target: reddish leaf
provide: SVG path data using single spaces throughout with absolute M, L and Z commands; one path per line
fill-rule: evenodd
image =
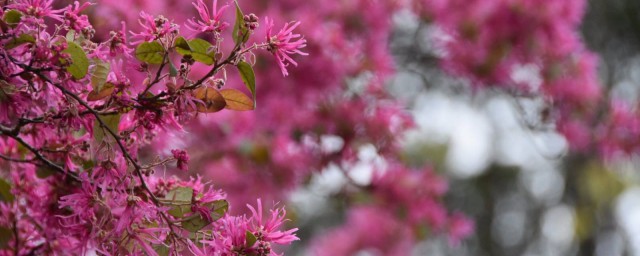
M 235 89 L 224 89 L 219 92 L 225 100 L 227 109 L 240 111 L 253 110 L 254 108 L 254 101 L 246 95 L 240 91 Z
M 105 83 L 99 92 L 93 91 L 91 91 L 87 97 L 87 101 L 95 101 L 103 99 L 111 95 L 116 87 L 113 84 L 109 83 Z
M 198 112 L 206 113 L 210 113 L 217 112 L 225 108 L 226 104 L 225 100 L 221 94 L 215 89 L 210 87 L 202 87 L 194 90 L 194 97 L 204 102 L 204 106 L 202 103 L 197 103 L 196 107 Z

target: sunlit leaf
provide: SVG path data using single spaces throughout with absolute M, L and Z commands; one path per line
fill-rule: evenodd
M 215 221 L 223 217 L 228 210 L 228 202 L 225 200 L 217 200 L 212 202 L 205 204 L 205 206 L 210 207 L 211 213 L 212 221 Z M 197 232 L 211 223 L 205 219 L 198 215 L 181 222 L 183 228 L 189 231 L 193 232 Z
M 231 89 L 224 89 L 219 91 L 225 100 L 227 109 L 239 111 L 254 110 L 254 104 L 253 100 L 239 90 Z
M 73 42 L 67 41 L 67 48 L 62 52 L 69 54 L 71 58 L 72 62 L 66 69 L 75 79 L 81 79 L 88 73 L 89 61 L 84 50 L 80 46 Z
M 113 131 L 114 133 L 118 134 L 118 128 L 121 118 L 121 114 L 114 114 L 112 115 L 99 115 L 100 119 L 105 123 L 107 127 Z M 105 128 L 104 130 L 97 119 L 94 121 L 93 132 L 93 136 L 95 141 L 99 143 L 105 139 L 105 135 L 107 136 L 111 136 Z
M 165 51 L 164 47 L 160 43 L 156 41 L 150 42 L 144 42 L 136 47 L 135 55 L 137 59 L 143 62 L 151 64 L 160 64 L 163 62 L 163 58 Z
M 225 99 L 222 96 L 216 89 L 208 87 L 200 87 L 194 91 L 194 97 L 202 101 L 204 105 L 201 103 L 197 103 L 196 107 L 198 112 L 206 113 L 210 113 L 217 112 L 223 109 L 226 105 Z
M 224 200 L 218 200 L 204 204 L 211 209 L 211 216 L 213 221 L 215 221 L 221 218 L 228 212 L 229 206 L 228 201 Z
M 91 76 L 91 84 L 94 91 L 99 92 L 101 91 L 104 84 L 106 83 L 107 79 L 110 69 L 110 63 L 101 61 L 100 59 L 94 59 L 95 63 Z
M 187 213 L 191 213 L 191 206 L 193 193 L 193 189 L 188 187 L 178 187 L 168 192 L 164 199 L 163 203 L 164 203 L 172 207 L 168 212 L 171 215 L 177 218 L 181 218 Z
M 196 61 L 203 63 L 207 65 L 211 65 L 215 63 L 215 51 L 213 51 L 213 46 L 207 41 L 199 38 L 195 38 L 186 42 L 184 38 L 180 37 L 176 39 L 175 48 L 178 53 L 182 55 L 189 55 Z

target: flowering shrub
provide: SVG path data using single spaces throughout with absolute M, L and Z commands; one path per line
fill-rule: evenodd
M 301 54 L 306 40 L 293 32 L 298 22 L 273 34 L 273 23 L 269 21 L 267 36 L 262 43 L 246 43 L 258 27 L 258 19 L 254 14 L 244 15 L 237 2 L 219 7 L 215 0 L 210 14 L 208 4 L 201 0 L 193 4 L 200 17 L 188 21 L 187 28 L 203 33 L 202 37 L 183 36 L 179 25 L 167 18 L 141 12 L 139 21 L 141 29 L 128 38 L 127 23 L 123 23 L 119 31 L 111 31 L 105 42 L 92 41 L 97 32 L 89 22 L 89 16 L 80 13 L 92 4 L 78 2 L 61 9 L 55 9 L 52 0 L 15 0 L 0 8 L 0 63 L 0 165 L 3 170 L 0 181 L 0 255 L 57 254 L 63 255 L 95 252 L 108 255 L 176 255 L 188 252 L 198 255 L 276 255 L 273 244 L 288 244 L 296 240 L 295 229 L 282 230 L 286 211 L 279 206 L 264 214 L 261 200 L 254 206 L 248 205 L 252 215 L 230 215 L 225 193 L 198 177 L 185 181 L 159 174 L 158 171 L 174 164 L 182 171 L 190 170 L 188 151 L 173 148 L 170 155 L 151 156 L 140 154 L 142 148 L 155 140 L 159 132 L 169 129 L 181 129 L 181 124 L 200 115 L 224 110 L 254 110 L 256 81 L 252 66 L 254 51 L 267 50 L 273 54 L 283 74 L 287 74 L 285 62 L 295 63 L 289 55 Z M 242 81 L 251 93 L 250 97 L 240 90 L 224 87 L 227 82 L 226 69 L 237 69 Z M 226 10 L 236 13 L 235 21 L 227 23 L 221 16 Z M 227 38 L 233 42 L 231 49 L 225 50 L 220 41 Z M 194 74 L 194 67 L 209 69 L 204 75 Z
M 232 254 L 259 255 L 276 254 L 271 246 L 296 241 L 295 229 L 284 228 L 285 210 L 280 205 L 263 214 L 273 201 L 284 201 L 330 169 L 339 170 L 345 181 L 330 196 L 342 201 L 345 218 L 340 225 L 310 237 L 308 252 L 320 255 L 344 255 L 370 249 L 386 254 L 403 254 L 430 234 L 445 234 L 454 245 L 472 233 L 474 224 L 460 213 L 452 213 L 441 203 L 448 183 L 430 167 L 403 164 L 399 136 L 414 125 L 405 110 L 387 94 L 382 86 L 395 67 L 387 43 L 392 30 L 391 15 L 406 6 L 442 30 L 444 36 L 436 41 L 443 51 L 441 66 L 451 74 L 469 79 L 476 90 L 499 88 L 518 97 L 542 97 L 549 106 L 548 116 L 578 152 L 596 149 L 602 156 L 638 151 L 632 139 L 637 132 L 637 113 L 625 104 L 604 104 L 596 73 L 597 59 L 586 49 L 576 32 L 584 9 L 584 1 L 498 0 L 439 0 L 271 1 L 242 6 L 256 14 L 245 15 L 236 2 L 198 0 L 191 5 L 165 1 L 100 1 L 95 5 L 76 2 L 61 9 L 51 0 L 15 0 L 2 7 L 0 26 L 0 166 L 4 170 L 0 175 L 0 248 L 4 254 L 63 254 L 96 252 L 102 254 Z M 374 166 L 373 177 L 363 182 L 354 180 L 356 166 L 364 160 L 360 152 L 371 147 L 384 164 Z M 527 83 L 513 74 L 521 67 L 532 67 L 540 83 Z M 603 115 L 608 121 L 598 124 L 593 135 L 588 130 Z M 181 180 L 166 173 L 198 177 Z M 170 18 L 159 15 L 171 7 Z M 277 66 L 262 63 L 274 58 Z

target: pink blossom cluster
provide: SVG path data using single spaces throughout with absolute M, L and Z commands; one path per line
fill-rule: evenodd
M 305 41 L 290 28 L 279 31 L 276 39 L 264 38 L 262 43 L 246 44 L 257 28 L 257 20 L 245 19 L 238 3 L 232 8 L 237 16 L 233 31 L 227 30 L 215 2 L 212 15 L 208 14 L 207 4 L 200 0 L 194 5 L 202 20 L 193 21 L 188 27 L 211 35 L 181 36 L 180 25 L 161 15 L 153 16 L 141 11 L 138 32 L 126 31 L 127 22 L 120 24 L 115 31 L 94 30 L 85 12 L 91 4 L 78 2 L 61 9 L 55 9 L 53 0 L 13 0 L 0 8 L 0 171 L 0 255 L 64 255 L 97 253 L 103 255 L 180 255 L 189 252 L 198 255 L 278 255 L 272 246 L 297 241 L 296 228 L 285 229 L 285 209 L 277 206 L 265 215 L 260 199 L 256 207 L 248 205 L 252 215 L 230 215 L 227 195 L 200 178 L 183 181 L 159 172 L 174 166 L 183 171 L 194 170 L 189 153 L 183 149 L 172 149 L 169 155 L 143 149 L 158 139 L 157 135 L 168 130 L 180 130 L 188 120 L 197 120 L 200 115 L 223 110 L 252 110 L 255 106 L 255 74 L 247 60 L 261 49 L 276 56 L 276 66 L 286 68 L 282 63 L 293 54 L 300 54 Z M 227 69 L 238 69 L 242 80 L 252 93 L 253 98 L 238 89 L 224 88 Z M 218 42 L 224 38 L 235 43 L 231 49 L 225 49 Z M 207 69 L 204 75 L 191 69 Z M 218 26 L 214 30 L 203 29 L 213 24 Z M 105 40 L 94 41 L 96 35 Z
M 361 251 L 368 251 L 383 255 L 401 255 L 411 251 L 415 242 L 433 232 L 440 233 L 444 232 L 448 234 L 450 243 L 455 245 L 463 238 L 471 234 L 474 227 L 473 222 L 459 213 L 449 215 L 444 207 L 440 204 L 439 199 L 447 191 L 447 182 L 429 169 L 423 170 L 412 170 L 400 165 L 394 165 L 375 177 L 371 185 L 367 188 L 369 197 L 359 200 L 374 202 L 370 204 L 356 205 L 348 210 L 345 225 L 332 229 L 313 242 L 312 251 L 318 255 L 354 255 Z
M 550 117 L 556 122 L 558 131 L 564 134 L 575 153 L 595 153 L 607 159 L 614 155 L 631 155 L 639 153 L 633 138 L 637 131 L 637 121 L 640 117 L 634 107 L 609 98 L 609 93 L 603 90 L 597 76 L 597 57 L 585 47 L 580 37 L 578 28 L 586 7 L 586 0 L 553 1 L 533 0 L 477 0 L 471 1 L 418 0 L 411 2 L 417 13 L 443 30 L 446 35 L 439 42 L 443 49 L 442 66 L 453 74 L 470 79 L 476 88 L 501 87 L 517 95 L 537 95 L 547 99 L 551 112 L 543 114 L 543 119 Z M 542 83 L 535 86 L 514 78 L 514 70 L 525 65 L 534 65 Z

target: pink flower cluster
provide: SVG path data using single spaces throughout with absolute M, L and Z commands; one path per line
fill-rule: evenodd
M 231 215 L 225 193 L 199 178 L 183 181 L 159 171 L 168 169 L 193 170 L 187 150 L 173 149 L 168 155 L 144 150 L 163 131 L 181 129 L 186 122 L 204 114 L 223 110 L 252 110 L 255 99 L 236 89 L 221 89 L 227 78 L 215 78 L 222 69 L 236 68 L 243 71 L 242 78 L 247 81 L 256 79 L 246 54 L 265 49 L 269 42 L 249 46 L 239 39 L 228 53 L 219 45 L 206 39 L 181 36 L 180 26 L 165 17 L 140 12 L 141 32 L 126 31 L 124 22 L 115 31 L 95 30 L 83 12 L 90 4 L 77 2 L 62 9 L 54 9 L 53 0 L 15 0 L 0 9 L 0 168 L 0 255 L 61 255 L 84 254 L 121 255 L 177 255 L 185 253 L 224 255 L 235 254 L 278 255 L 273 246 L 297 241 L 296 228 L 284 230 L 285 208 L 275 207 L 265 217 L 260 199 L 255 207 L 249 206 L 252 216 Z M 241 14 L 235 26 L 243 28 L 258 21 L 243 21 Z M 205 74 L 191 72 L 194 67 L 209 69 Z M 203 1 L 194 7 L 202 13 Z M 248 38 L 254 31 L 243 29 Z M 104 41 L 94 40 L 94 36 L 103 37 Z M 220 33 L 221 29 L 203 32 Z M 293 34 L 292 28 L 282 34 Z M 243 13 L 238 5 L 235 12 Z M 135 41 L 130 45 L 129 34 Z M 251 89 L 254 83 L 245 82 Z
M 640 153 L 633 138 L 638 129 L 637 121 L 640 117 L 634 107 L 609 98 L 609 93 L 603 91 L 597 76 L 597 57 L 586 49 L 580 38 L 578 28 L 587 3 L 583 0 L 552 1 L 534 0 L 479 0 L 469 1 L 417 0 L 412 3 L 419 14 L 443 30 L 447 36 L 439 42 L 445 52 L 442 58 L 442 66 L 453 74 L 468 78 L 479 88 L 497 86 L 519 95 L 539 95 L 548 101 L 551 111 L 542 118 L 551 117 L 556 122 L 558 131 L 564 134 L 575 153 L 596 153 L 607 159 L 614 155 L 621 156 Z M 533 86 L 513 78 L 514 70 L 525 65 L 534 65 L 542 82 L 540 86 Z
M 398 255 L 411 251 L 416 240 L 427 235 L 428 230 L 435 232 L 445 232 L 449 234 L 449 240 L 451 244 L 455 244 L 472 233 L 474 225 L 472 221 L 458 213 L 449 216 L 446 209 L 437 201 L 447 190 L 447 182 L 434 174 L 431 169 L 419 170 L 411 170 L 399 165 L 395 165 L 376 176 L 369 188 L 371 197 L 363 201 L 374 201 L 374 205 L 359 205 L 349 209 L 345 225 L 335 228 L 316 240 L 312 246 L 312 251 L 318 255 L 352 255 L 364 250 L 378 253 L 384 255 Z

